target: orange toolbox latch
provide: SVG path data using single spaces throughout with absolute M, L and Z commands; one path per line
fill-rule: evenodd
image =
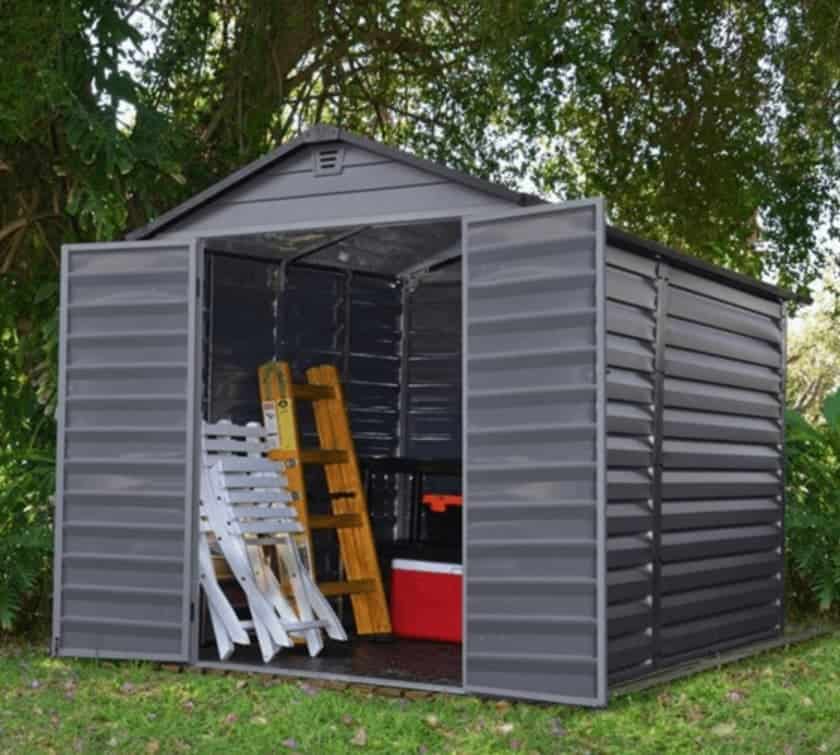
M 423 504 L 429 507 L 432 512 L 439 513 L 444 513 L 449 506 L 462 506 L 462 496 L 455 494 L 445 494 L 425 493 L 422 499 Z

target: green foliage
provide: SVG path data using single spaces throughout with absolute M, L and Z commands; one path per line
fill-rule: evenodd
M 48 599 L 52 543 L 52 497 L 54 489 L 54 426 L 57 319 L 55 311 L 55 286 L 51 271 L 46 270 L 40 279 L 33 278 L 34 290 L 10 276 L 0 279 L 0 630 L 25 626 L 45 617 Z
M 61 243 L 115 239 L 317 121 L 338 124 L 475 174 L 561 198 L 604 194 L 615 222 L 722 264 L 804 289 L 818 274 L 827 252 L 818 228 L 836 231 L 840 154 L 840 7 L 837 3 L 766 0 L 738 4 L 698 0 L 614 0 L 574 4 L 548 0 L 177 0 L 49 0 L 30 2 L 6 2 L 0 15 L 0 376 L 0 528 L 7 554 L 34 554 L 45 537 L 23 542 L 16 535 L 20 527 L 49 528 L 46 477 L 32 459 L 52 456 L 54 428 L 57 275 Z M 1 583 L 36 595 L 44 577 L 19 579 L 6 573 L 24 556 L 6 557 Z
M 578 4 L 574 12 L 552 16 L 556 46 L 546 67 L 542 58 L 525 74 L 543 84 L 525 107 L 535 111 L 529 130 L 544 139 L 549 159 L 535 169 L 538 185 L 561 196 L 606 195 L 616 223 L 752 275 L 769 275 L 790 286 L 802 288 L 817 275 L 828 250 L 817 229 L 825 219 L 837 233 L 840 132 L 838 128 L 840 53 L 835 36 L 840 13 L 837 3 L 773 0 L 745 3 L 609 0 L 595 4 Z
M 822 403 L 828 395 L 840 388 L 840 297 L 840 281 L 835 263 L 827 267 L 815 290 L 812 303 L 798 313 L 797 318 L 789 322 L 787 346 L 788 357 L 787 386 L 788 405 L 813 422 L 820 421 Z
M 25 470 L 16 484 L 5 484 L 0 502 L 3 512 L 3 521 L 0 527 L 0 573 L 4 577 L 0 581 L 0 630 L 11 630 L 16 626 L 21 615 L 30 623 L 47 618 L 45 607 L 50 586 L 49 581 L 53 538 L 49 520 L 49 512 L 43 504 L 52 490 L 54 461 L 50 459 L 33 470 Z
M 827 398 L 823 405 L 823 422 L 812 424 L 800 414 L 789 410 L 786 417 L 787 491 L 787 509 L 786 522 L 789 592 L 795 606 L 806 609 L 817 604 L 822 611 L 836 608 L 840 602 L 840 483 L 840 390 Z

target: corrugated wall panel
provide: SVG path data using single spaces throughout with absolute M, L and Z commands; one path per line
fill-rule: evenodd
M 783 493 L 782 431 L 783 427 L 783 314 L 780 303 L 739 291 L 679 270 L 668 269 L 668 304 L 665 319 L 662 464 L 661 575 L 661 634 L 659 650 L 662 665 L 781 631 L 783 619 L 782 547 Z
M 608 588 L 610 649 L 609 666 L 611 680 L 624 679 L 650 671 L 653 663 L 653 566 L 655 559 L 653 538 L 654 522 L 653 499 L 655 364 L 657 297 L 656 264 L 608 245 L 607 249 L 608 367 L 607 381 L 608 409 L 608 563 L 612 579 Z
M 192 543 L 194 514 L 192 456 L 197 409 L 196 359 L 198 252 L 189 245 L 147 243 L 74 246 L 64 250 L 62 275 L 59 434 L 57 489 L 54 649 L 61 655 L 188 660 Z
M 615 683 L 702 654 L 777 633 L 782 625 L 781 561 L 783 505 L 782 460 L 783 313 L 779 301 L 748 293 L 623 249 L 607 247 L 608 340 L 608 484 L 610 677 Z
M 468 690 L 591 704 L 606 702 L 606 648 L 604 523 L 604 388 L 598 377 L 603 375 L 603 230 L 600 204 L 581 203 L 573 208 L 560 206 L 466 224 L 465 305 L 465 421 L 466 551 L 465 685 Z

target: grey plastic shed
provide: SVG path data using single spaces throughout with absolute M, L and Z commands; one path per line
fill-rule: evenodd
M 406 686 L 603 706 L 611 686 L 693 658 L 777 636 L 783 631 L 783 419 L 785 333 L 784 292 L 607 226 L 601 199 L 548 204 L 331 127 L 319 126 L 225 179 L 120 242 L 65 246 L 62 257 L 59 419 L 53 650 L 56 655 L 161 660 Z M 406 650 L 403 642 L 354 644 L 342 654 L 311 659 L 289 651 L 265 667 L 239 652 L 224 665 L 199 643 L 200 599 L 196 572 L 198 428 L 201 418 L 260 419 L 255 368 L 269 358 L 289 359 L 296 369 L 327 361 L 339 365 L 349 398 L 352 427 L 360 455 L 456 459 L 463 463 L 464 646 Z M 397 489 L 371 516 L 382 543 L 399 534 Z

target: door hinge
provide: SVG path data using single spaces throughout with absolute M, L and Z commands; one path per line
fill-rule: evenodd
M 189 610 L 190 621 L 192 624 L 195 620 L 195 603 L 191 601 L 190 606 L 190 612 Z
M 197 299 L 201 297 L 201 278 L 196 277 L 196 289 L 195 293 Z
M 61 635 L 56 635 L 53 639 L 53 647 L 52 652 L 53 656 L 57 656 L 60 648 L 61 640 Z

